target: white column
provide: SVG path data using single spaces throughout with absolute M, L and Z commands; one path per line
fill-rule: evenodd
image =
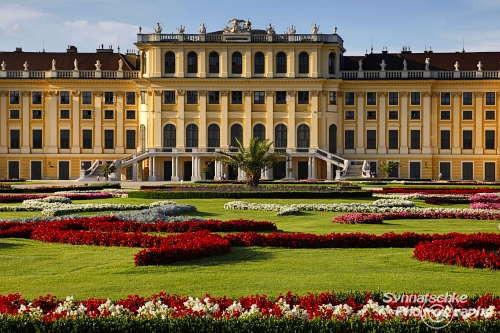
M 149 158 L 149 175 L 148 180 L 151 181 L 153 177 L 153 158 L 151 155 Z
M 327 175 L 326 179 L 332 179 L 332 163 L 328 162 L 327 163 Z
M 132 179 L 133 181 L 137 181 L 137 164 L 135 161 L 132 166 L 133 168 L 133 175 Z

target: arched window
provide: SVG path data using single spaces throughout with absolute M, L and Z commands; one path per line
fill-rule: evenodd
M 299 55 L 299 74 L 308 74 L 309 72 L 309 56 L 307 52 L 301 52 Z
M 215 52 L 211 52 L 209 56 L 209 73 L 216 74 L 218 74 L 220 70 L 219 65 L 219 55 L 218 53 L 214 51 Z
M 208 126 L 208 147 L 216 147 L 214 148 L 220 147 L 220 127 L 216 124 L 212 124 Z
M 328 59 L 328 72 L 329 74 L 334 75 L 335 73 L 335 57 L 333 53 L 330 53 Z
M 276 72 L 279 73 L 286 73 L 287 71 L 287 57 L 285 53 L 283 52 L 279 52 L 276 56 Z
M 194 52 L 189 52 L 187 57 L 188 65 L 187 72 L 190 73 L 197 73 L 198 71 L 197 64 L 198 66 L 198 61 L 197 54 Z
M 310 137 L 309 126 L 305 124 L 302 124 L 298 126 L 297 131 L 297 147 L 300 148 L 309 148 L 310 144 Z
M 186 128 L 186 147 L 198 147 L 198 126 L 195 124 L 189 124 Z
M 257 52 L 254 57 L 254 73 L 257 74 L 264 74 L 265 61 L 264 54 L 261 52 Z
M 141 124 L 140 127 L 140 150 L 144 150 L 146 147 L 146 126 L 143 124 Z
M 241 142 L 242 142 L 243 134 L 243 129 L 241 125 L 239 124 L 234 124 L 231 126 L 230 133 L 230 145 L 233 147 L 238 147 L 238 144 L 236 140 L 237 139 Z
M 242 56 L 240 52 L 234 52 L 232 56 L 232 74 L 242 74 Z
M 174 53 L 169 51 L 165 55 L 165 73 L 168 74 L 174 74 L 175 72 L 175 55 Z
M 337 139 L 336 141 L 337 133 L 337 126 L 334 124 L 333 124 L 329 126 L 329 152 L 335 154 L 337 153 L 336 147 L 337 145 Z
M 163 135 L 163 147 L 171 148 L 175 148 L 176 146 L 176 129 L 174 125 L 172 124 L 168 124 L 164 126 Z
M 286 148 L 287 146 L 287 129 L 286 125 L 282 124 L 278 124 L 275 128 L 275 132 L 274 147 L 277 148 Z
M 253 136 L 254 138 L 258 138 L 261 140 L 265 140 L 265 126 L 262 124 L 256 124 L 253 129 Z

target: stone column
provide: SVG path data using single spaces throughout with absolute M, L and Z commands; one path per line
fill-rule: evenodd
M 386 137 L 386 130 L 387 132 L 386 123 L 386 116 L 387 118 L 386 109 L 386 102 L 387 92 L 378 92 L 379 100 L 379 110 L 378 121 L 379 125 L 378 134 L 379 139 L 378 142 L 378 154 L 387 154 Z
M 250 140 L 252 136 L 252 110 L 251 112 L 252 106 L 252 91 L 244 91 L 244 112 L 245 116 L 243 128 L 243 146 L 248 148 L 250 144 Z
M 154 100 L 152 104 L 153 106 L 151 114 L 153 118 L 151 122 L 149 122 L 155 126 L 151 126 L 148 132 L 147 137 L 152 137 L 152 145 L 158 149 L 163 146 L 162 137 L 163 130 L 162 125 L 162 115 L 161 111 L 162 103 L 162 91 L 158 90 L 154 90 Z M 179 128 L 177 128 L 176 133 L 179 133 Z M 149 138 L 145 141 L 151 141 Z M 152 135 L 148 134 L 152 132 Z M 177 140 L 177 145 L 179 142 Z
M 452 131 L 453 135 L 452 142 L 452 154 L 461 154 L 461 135 L 462 131 L 460 125 L 461 114 L 460 109 L 462 92 L 453 92 L 453 106 L 451 111 L 450 109 L 452 124 Z
M 408 97 L 409 93 L 407 92 L 402 92 L 401 95 L 401 111 L 400 120 L 401 124 L 400 131 L 400 136 L 401 140 L 400 147 L 400 154 L 408 154 L 408 129 L 409 131 L 408 124 Z
M 31 144 L 30 139 L 30 130 L 31 132 L 30 123 L 30 112 L 29 108 L 30 104 L 29 97 L 29 92 L 25 91 L 21 91 L 22 101 L 22 117 L 21 115 L 22 121 L 22 140 L 21 153 L 30 153 L 30 148 Z M 45 144 L 49 143 L 50 137 L 48 134 L 45 138 L 46 140 Z M 46 108 L 45 117 L 49 113 Z M 46 127 L 46 129 L 53 128 L 58 128 L 56 127 Z M 46 134 L 51 131 L 50 130 L 46 130 Z
M 95 105 L 93 117 L 94 121 L 94 145 L 93 154 L 102 154 L 102 106 L 103 92 L 96 92 L 94 95 L 94 107 Z M 135 167 L 135 173 L 137 171 Z
M 475 92 L 475 109 L 476 111 L 474 116 L 475 124 L 475 143 L 474 154 L 483 154 L 484 149 L 483 144 L 483 138 L 484 134 L 483 121 L 484 114 L 483 113 L 483 92 Z
M 81 116 L 80 101 L 81 91 L 74 91 L 72 95 L 73 108 L 72 109 L 72 122 L 71 137 L 72 135 L 71 152 L 72 154 L 76 154 L 80 153 L 80 120 Z
M 184 104 L 185 96 L 185 91 L 183 90 L 177 90 L 177 110 L 178 108 L 177 115 L 178 113 L 177 119 L 178 125 L 176 133 L 177 143 L 177 147 L 182 148 L 180 147 L 185 147 L 186 143 L 185 141 L 186 139 L 186 134 L 185 111 L 185 102 Z
M 220 131 L 221 135 L 220 142 L 221 147 L 228 147 L 229 143 L 230 136 L 228 108 L 228 94 L 221 94 L 221 126 Z
M 423 114 L 422 118 L 423 132 L 423 141 L 422 154 L 431 154 L 431 92 L 423 92 Z
M 344 140 L 344 128 L 343 126 L 345 114 L 344 116 L 344 92 L 340 92 L 337 92 L 337 110 L 338 108 L 337 119 L 338 123 L 337 128 L 337 151 L 336 155 L 339 155 L 343 153 L 343 148 L 344 148 L 343 144 Z
M 365 130 L 364 123 L 365 114 L 364 107 L 364 96 L 367 94 L 364 92 L 357 92 L 357 111 L 356 118 L 357 126 L 356 130 L 357 134 L 356 151 L 357 154 L 364 154 L 365 152 L 364 134 Z
M 207 117 L 206 104 L 206 100 L 207 92 L 205 91 L 199 91 L 199 139 L 198 137 L 199 143 L 199 148 L 203 148 L 207 147 L 208 134 Z
M 274 116 L 273 112 L 274 106 L 274 91 L 266 91 L 266 117 L 267 115 L 266 122 L 266 136 L 269 140 L 274 142 Z
M 311 101 L 312 115 L 311 115 L 310 146 L 312 148 L 319 148 L 318 144 L 319 138 L 320 133 L 318 125 L 318 115 L 320 111 L 319 108 L 318 94 L 319 95 L 318 91 L 311 91 L 312 98 Z
M 124 92 L 117 92 L 116 95 L 116 133 L 117 143 L 116 141 L 115 153 L 124 154 L 124 142 L 125 138 L 124 131 Z
M 0 153 L 8 153 L 7 136 L 7 96 L 8 92 L 6 91 L 0 91 Z
M 295 107 L 296 91 L 288 91 L 288 95 L 289 99 L 288 104 L 288 118 L 287 139 L 288 143 L 287 144 L 289 148 L 295 148 L 296 146 L 296 130 L 295 111 Z

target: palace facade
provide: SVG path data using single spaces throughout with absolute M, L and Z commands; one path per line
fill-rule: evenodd
M 398 161 L 401 165 L 391 176 L 402 178 L 430 178 L 492 180 L 500 179 L 499 139 L 500 129 L 500 63 L 500 52 L 455 53 L 413 52 L 406 47 L 399 53 L 380 52 L 357 56 L 345 56 L 344 41 L 337 33 L 323 35 L 315 23 L 309 33 L 297 33 L 294 25 L 279 35 L 270 24 L 264 29 L 254 29 L 249 21 L 231 19 L 222 31 L 207 32 L 204 23 L 197 34 L 187 34 L 183 26 L 177 27 L 177 33 L 164 34 L 158 23 L 153 33 L 138 33 L 136 48 L 123 54 L 102 47 L 91 53 L 81 53 L 71 45 L 65 53 L 31 52 L 0 52 L 0 178 L 51 179 L 82 179 L 97 174 L 104 163 L 114 162 L 118 168 L 115 178 L 123 180 L 185 180 L 218 179 L 225 173 L 231 179 L 243 179 L 245 174 L 212 160 L 217 151 L 236 151 L 238 138 L 247 147 L 252 137 L 273 140 L 274 148 L 289 153 L 276 168 L 263 171 L 263 178 L 328 179 L 347 177 L 368 177 L 384 161 Z

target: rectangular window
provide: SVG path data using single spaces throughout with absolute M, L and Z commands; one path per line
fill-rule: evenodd
M 409 166 L 410 172 L 409 177 L 412 179 L 420 179 L 421 177 L 420 172 L 421 174 L 421 162 L 409 162 Z
M 367 95 L 367 105 L 376 105 L 377 103 L 377 97 L 375 92 L 368 92 Z
M 63 149 L 69 149 L 70 147 L 70 130 L 66 129 L 62 129 L 61 131 L 60 129 L 60 148 Z
M 19 91 L 11 91 L 10 94 L 10 104 L 19 104 L 20 102 L 20 98 Z
M 42 119 L 42 110 L 32 110 L 32 119 Z
M 420 130 L 411 130 L 410 133 L 410 149 L 420 149 Z
M 337 103 L 336 92 L 334 91 L 330 91 L 329 94 L 329 104 L 332 105 L 336 105 Z
M 126 92 L 126 104 L 129 105 L 135 105 L 136 103 L 136 93 L 134 92 Z
M 420 92 L 412 92 L 410 93 L 411 97 L 411 105 L 420 105 Z
M 300 104 L 309 104 L 309 92 L 307 91 L 298 91 L 298 99 L 297 103 Z
M 399 101 L 399 93 L 397 92 L 389 92 L 389 105 L 398 105 Z
M 465 180 L 473 180 L 473 162 L 462 162 L 462 179 Z
M 243 100 L 242 93 L 242 91 L 232 91 L 231 94 L 231 104 L 242 104 Z
M 450 120 L 451 118 L 451 112 L 448 110 L 442 110 L 440 113 L 441 120 Z
M 367 130 L 366 133 L 366 148 L 369 149 L 376 149 L 377 147 L 377 131 L 375 130 Z
M 92 147 L 93 139 L 92 130 L 82 130 L 82 148 L 85 149 L 91 149 Z
M 378 119 L 377 118 L 377 112 L 373 110 L 371 110 L 366 112 L 367 118 L 367 119 L 372 120 Z
M 473 148 L 472 144 L 473 146 L 472 138 L 473 138 L 472 134 L 472 130 L 463 130 L 462 135 L 462 148 L 465 149 L 471 149 Z
M 388 140 L 389 138 L 388 144 L 388 148 L 391 149 L 399 149 L 399 131 L 397 130 L 389 130 L 388 133 Z
M 450 92 L 442 92 L 441 95 L 441 105 L 451 105 L 451 96 Z
M 136 111 L 134 110 L 126 110 L 126 119 L 135 119 L 136 117 Z
M 114 130 L 104 130 L 104 148 L 107 149 L 114 149 Z
M 345 120 L 354 120 L 355 118 L 355 111 L 351 110 L 346 110 L 345 113 Z
M 389 110 L 389 119 L 391 120 L 395 120 L 399 119 L 399 111 L 397 110 Z
M 495 92 L 486 92 L 486 105 L 495 105 L 495 94 L 496 96 Z
M 209 91 L 208 94 L 208 104 L 219 104 L 219 91 Z
M 70 104 L 70 96 L 69 91 L 60 91 L 60 104 Z
M 450 149 L 451 145 L 450 140 L 450 130 L 441 130 L 440 133 L 441 142 L 440 143 L 440 148 L 443 149 Z
M 136 131 L 134 130 L 126 130 L 126 149 L 135 149 L 136 147 Z
M 264 91 L 255 91 L 254 94 L 254 104 L 265 104 L 265 96 Z
M 187 91 L 186 94 L 186 103 L 189 104 L 198 104 L 198 91 Z
M 114 119 L 114 110 L 105 110 L 104 113 L 104 119 Z
M 18 110 L 10 110 L 9 114 L 9 118 L 12 119 L 20 119 L 20 111 Z
M 286 104 L 287 98 L 287 92 L 285 91 L 276 91 L 276 104 Z
M 344 141 L 344 148 L 347 149 L 354 149 L 354 130 L 345 130 Z
M 163 103 L 166 104 L 175 104 L 175 91 L 164 91 L 164 98 Z
M 470 110 L 464 110 L 463 113 L 463 117 L 462 115 L 463 120 L 472 120 L 473 118 L 473 112 Z
M 40 149 L 43 147 L 42 143 L 42 139 L 43 135 L 42 134 L 42 130 L 38 129 L 36 130 L 32 130 L 32 148 L 36 149 Z
M 20 147 L 20 130 L 16 130 L 10 130 L 10 148 L 15 149 L 21 148 Z
M 65 109 L 61 109 L 60 112 L 60 119 L 70 119 L 70 110 Z
M 355 105 L 354 92 L 346 92 L 345 95 L 345 105 Z
M 82 110 L 82 119 L 92 119 L 92 110 Z
M 472 92 L 464 92 L 463 95 L 463 105 L 473 105 Z
M 109 105 L 110 105 L 114 104 L 114 93 L 112 92 L 105 92 L 104 95 L 104 104 Z
M 88 105 L 92 104 L 92 92 L 87 91 L 83 91 L 82 94 L 82 104 Z
M 494 120 L 495 118 L 495 111 L 491 110 L 487 110 L 489 111 L 485 111 L 485 119 L 488 120 Z
M 413 120 L 419 120 L 420 118 L 420 111 L 418 110 L 414 110 L 410 111 L 410 118 Z
M 485 133 L 485 149 L 495 149 L 495 130 L 486 130 Z
M 42 103 L 42 93 L 40 92 L 32 92 L 32 104 L 37 105 L 43 104 Z

